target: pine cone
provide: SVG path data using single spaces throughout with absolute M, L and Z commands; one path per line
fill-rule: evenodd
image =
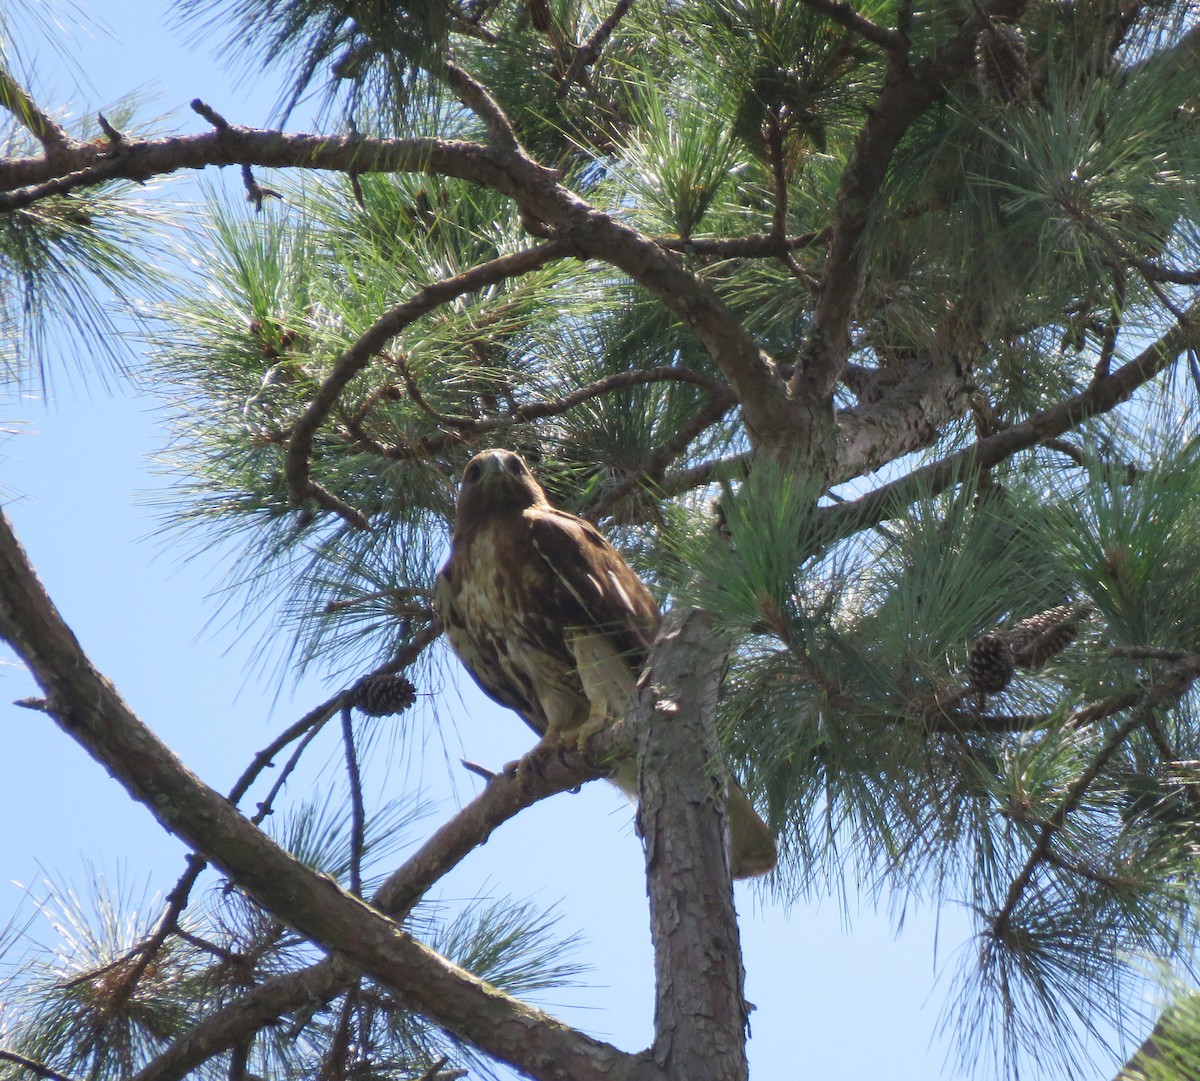
M 1014 675 L 1014 662 L 1008 638 L 995 631 L 988 631 L 972 645 L 966 668 L 967 681 L 971 690 L 982 693 L 993 693 L 1001 691 L 1008 685 Z
M 999 99 L 1005 101 L 1024 101 L 1029 97 L 1031 80 L 1026 43 L 1020 30 L 1015 26 L 990 23 L 979 31 L 976 40 L 976 64 L 984 79 L 991 87 Z
M 406 677 L 398 675 L 378 674 L 363 678 L 354 689 L 351 704 L 368 716 L 378 717 L 401 713 L 414 703 L 416 695 L 416 688 Z
M 1073 642 L 1078 635 L 1080 622 L 1091 610 L 1087 605 L 1064 605 L 1051 608 L 1015 624 L 1007 633 L 1015 665 L 1021 669 L 1035 670 L 1043 666 Z

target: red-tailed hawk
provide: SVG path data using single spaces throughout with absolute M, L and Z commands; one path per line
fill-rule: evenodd
M 519 455 L 495 448 L 478 453 L 466 466 L 457 502 L 451 553 L 437 580 L 434 602 L 449 642 L 477 683 L 492 699 L 517 712 L 541 737 L 543 750 L 581 749 L 590 736 L 624 714 L 660 623 L 660 612 L 649 590 L 611 544 L 588 521 L 553 507 Z M 733 877 L 748 877 L 769 871 L 775 864 L 775 840 L 741 789 L 731 782 L 727 791 Z M 636 796 L 635 764 L 621 763 L 612 779 L 628 795 Z

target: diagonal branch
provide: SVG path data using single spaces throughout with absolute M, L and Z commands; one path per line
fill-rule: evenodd
M 167 829 L 216 865 L 253 899 L 313 941 L 344 955 L 353 965 L 396 991 L 410 1008 L 538 1081 L 594 1081 L 647 1075 L 647 1064 L 603 1042 L 584 1035 L 461 970 L 402 931 L 394 921 L 295 859 L 249 822 L 226 799 L 197 779 L 132 712 L 113 686 L 94 667 L 44 591 L 4 515 L 0 514 L 0 635 L 15 649 L 42 687 L 57 723 L 95 758 Z
M 444 824 L 381 885 L 370 903 L 401 922 L 430 887 L 490 837 L 496 828 L 535 802 L 578 785 L 597 773 L 567 766 L 557 757 L 523 779 L 508 773 L 493 774 L 483 792 Z M 220 1054 L 287 1013 L 329 1004 L 349 987 L 361 973 L 343 958 L 333 955 L 306 968 L 272 978 L 231 1003 L 212 1012 L 147 1065 L 132 1081 L 178 1081 L 216 1054 Z
M 40 108 L 31 96 L 13 77 L 10 72 L 0 65 L 0 106 L 14 115 L 17 119 L 43 146 L 47 160 L 57 158 L 61 153 L 79 145 L 68 133 Z
M 852 317 L 861 291 L 866 254 L 865 237 L 895 151 L 916 120 L 946 93 L 947 87 L 975 64 L 975 39 L 980 17 L 1016 18 L 1028 0 L 994 0 L 976 17 L 968 20 L 951 40 L 915 68 L 909 66 L 905 48 L 895 47 L 889 52 L 884 84 L 861 129 L 839 184 L 831 237 L 819 296 L 802 360 L 792 380 L 793 393 L 816 402 L 825 401 L 832 393 L 849 352 Z M 820 6 L 835 9 L 849 6 L 826 0 Z
M 991 921 L 989 932 L 994 939 L 1001 942 L 1006 940 L 1013 916 L 1022 897 L 1030 885 L 1039 866 L 1050 858 L 1050 846 L 1056 836 L 1065 826 L 1068 816 L 1078 807 L 1106 764 L 1134 731 L 1152 721 L 1156 712 L 1163 707 L 1174 705 L 1191 687 L 1200 674 L 1200 654 L 1191 654 L 1158 678 L 1152 687 L 1146 690 L 1128 718 L 1111 733 L 1090 764 L 1068 788 L 1058 806 L 1040 828 L 1037 839 L 1022 869 L 1012 882 L 1002 907 Z
M 1137 389 L 1157 376 L 1197 342 L 1198 332 L 1194 322 L 1200 314 L 1200 300 L 1184 312 L 1185 320 L 1174 325 L 1133 359 L 1107 376 L 1099 377 L 1083 392 L 1035 414 L 1019 424 L 978 440 L 975 444 L 881 486 L 861 498 L 822 510 L 822 514 L 837 523 L 837 530 L 868 528 L 895 513 L 897 507 L 918 497 L 919 493 L 943 491 L 968 469 L 988 469 L 1015 454 L 1060 435 L 1088 419 L 1107 412 L 1128 400 Z
M 335 362 L 332 370 L 317 390 L 308 407 L 293 428 L 285 454 L 285 470 L 290 500 L 297 505 L 313 494 L 310 461 L 313 439 L 347 385 L 384 347 L 388 342 L 414 321 L 439 306 L 464 294 L 530 271 L 568 254 L 569 249 L 560 241 L 550 241 L 541 245 L 499 257 L 474 267 L 456 276 L 433 283 L 417 292 L 413 297 L 384 313 Z
M 880 46 L 889 52 L 905 55 L 908 50 L 908 43 L 902 33 L 880 26 L 859 12 L 845 0 L 804 0 L 805 5 L 866 40 Z

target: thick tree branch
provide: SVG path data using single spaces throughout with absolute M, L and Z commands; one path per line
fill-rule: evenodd
M 929 446 L 938 438 L 947 422 L 963 415 L 969 405 L 971 381 L 959 366 L 930 359 L 925 370 L 899 382 L 877 402 L 838 412 L 837 425 L 841 434 L 835 471 L 828 481 L 833 485 L 870 472 L 913 451 Z
M 839 184 L 832 233 L 820 291 L 802 361 L 792 380 L 794 394 L 818 403 L 830 397 L 849 352 L 851 323 L 861 290 L 866 252 L 864 238 L 895 150 L 916 120 L 946 93 L 947 87 L 975 64 L 975 39 L 979 21 L 970 19 L 953 39 L 916 67 L 910 67 L 904 49 L 898 48 L 890 52 L 883 86 L 858 137 Z M 980 17 L 1015 18 L 1023 10 L 1027 0 L 993 0 Z
M 403 920 L 429 888 L 490 837 L 494 830 L 530 805 L 600 774 L 585 766 L 566 765 L 558 757 L 520 778 L 508 773 L 493 774 L 482 792 L 430 836 L 379 888 L 370 903 L 396 920 Z M 222 1053 L 286 1014 L 327 1004 L 341 995 L 362 973 L 343 958 L 334 955 L 301 970 L 274 977 L 232 1003 L 213 1012 L 144 1068 L 133 1081 L 177 1081 L 213 1056 Z
M 572 1029 L 466 973 L 404 933 L 395 922 L 293 858 L 247 820 L 219 794 L 194 777 L 131 711 L 110 683 L 96 671 L 40 585 L 5 516 L 0 513 L 0 632 L 39 680 L 57 723 L 95 758 L 167 829 L 216 865 L 256 901 L 315 942 L 339 952 L 361 970 L 396 991 L 410 1008 L 534 1078 L 555 1081 L 634 1077 L 645 1067 L 640 1060 Z
M 862 529 L 880 522 L 920 494 L 944 490 L 969 468 L 984 469 L 997 465 L 1012 455 L 1063 434 L 1091 417 L 1103 414 L 1128 400 L 1136 390 L 1166 369 L 1197 341 L 1198 332 L 1194 322 L 1200 314 L 1200 300 L 1187 309 L 1185 322 L 1177 323 L 1126 365 L 1092 383 L 1086 390 L 1011 427 L 977 441 L 973 445 L 883 485 L 859 499 L 826 509 L 823 514 L 842 524 L 838 528 Z
M 283 133 L 226 125 L 204 134 L 157 140 L 126 140 L 119 154 L 106 159 L 96 147 L 83 146 L 63 155 L 61 169 L 53 169 L 43 157 L 0 161 L 1 212 L 27 206 L 42 198 L 117 179 L 144 180 L 182 170 L 231 164 L 312 169 L 351 173 L 412 171 L 459 178 L 510 196 L 537 220 L 547 223 L 578 254 L 610 263 L 644 286 L 695 334 L 725 374 L 740 401 L 752 440 L 768 439 L 790 445 L 794 426 L 804 417 L 789 400 L 770 360 L 713 289 L 652 239 L 592 206 L 560 184 L 554 172 L 539 165 L 518 148 L 427 138 L 389 140 Z M 290 483 L 293 499 L 306 494 Z M 297 465 L 292 481 L 304 472 Z M 297 443 L 296 460 L 303 456 Z

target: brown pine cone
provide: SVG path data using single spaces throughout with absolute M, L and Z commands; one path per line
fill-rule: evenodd
M 1062 605 L 1051 608 L 1019 622 L 1009 629 L 1008 637 L 1015 665 L 1021 669 L 1035 670 L 1043 666 L 1073 642 L 1078 635 L 1080 622 L 1091 610 L 1087 605 Z
M 979 31 L 976 40 L 976 62 L 980 73 L 999 99 L 1003 101 L 1024 101 L 1029 97 L 1031 80 L 1026 44 L 1020 29 L 1011 25 L 990 23 Z
M 352 698 L 352 704 L 366 715 L 378 717 L 401 713 L 414 703 L 416 695 L 416 688 L 408 679 L 399 675 L 377 674 L 363 678 L 355 687 Z
M 1008 638 L 995 631 L 988 631 L 972 645 L 967 664 L 966 673 L 968 684 L 971 690 L 982 693 L 993 693 L 1001 691 L 1010 683 L 1014 673 L 1014 662 Z

